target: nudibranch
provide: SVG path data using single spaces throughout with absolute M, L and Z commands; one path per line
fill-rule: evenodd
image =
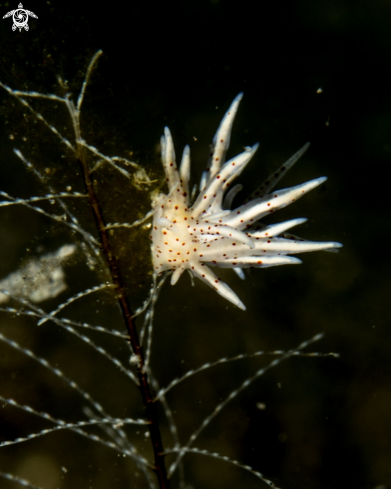
M 265 225 L 259 220 L 288 205 L 325 181 L 327 177 L 321 177 L 294 187 L 272 192 L 273 188 L 278 181 L 309 147 L 308 143 L 294 155 L 240 206 L 230 211 L 232 200 L 243 186 L 237 185 L 227 191 L 234 179 L 238 177 L 256 152 L 258 145 L 244 148 L 244 152 L 226 162 L 225 158 L 229 145 L 232 126 L 242 95 L 238 94 L 222 119 L 212 143 L 207 169 L 202 176 L 197 197 L 192 201 L 189 192 L 190 168 L 190 147 L 185 146 L 179 170 L 177 166 L 172 136 L 167 126 L 161 139 L 161 153 L 169 194 L 160 194 L 154 204 L 154 215 L 151 236 L 153 265 L 155 277 L 166 271 L 172 271 L 171 284 L 175 284 L 185 269 L 215 289 L 217 293 L 244 311 L 246 307 L 231 288 L 213 273 L 209 267 L 233 268 L 240 277 L 244 278 L 242 268 L 258 268 L 301 263 L 299 259 L 287 254 L 339 248 L 342 244 L 335 242 L 312 242 L 286 234 L 287 230 L 307 220 L 303 218 L 293 219 L 282 223 Z

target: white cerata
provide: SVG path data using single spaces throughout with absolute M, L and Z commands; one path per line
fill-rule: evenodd
M 161 139 L 162 160 L 167 180 L 168 194 L 160 194 L 154 204 L 154 214 L 151 238 L 154 275 L 158 276 L 167 271 L 172 271 L 171 284 L 175 284 L 185 269 L 215 289 L 217 293 L 244 311 L 245 306 L 232 289 L 212 272 L 209 267 L 233 268 L 240 277 L 244 278 L 242 268 L 258 268 L 301 263 L 298 258 L 286 255 L 310 251 L 335 249 L 343 246 L 337 242 L 312 242 L 286 234 L 287 230 L 306 221 L 303 217 L 276 224 L 265 225 L 259 220 L 288 205 L 325 181 L 327 177 L 321 177 L 297 186 L 273 192 L 273 187 L 286 172 L 308 148 L 308 143 L 294 155 L 252 194 L 243 205 L 231 210 L 231 202 L 242 186 L 236 185 L 227 192 L 234 179 L 239 176 L 258 148 L 258 144 L 245 148 L 244 152 L 226 162 L 225 158 L 229 145 L 232 126 L 242 95 L 238 94 L 226 112 L 213 140 L 208 165 L 201 179 L 198 195 L 192 203 L 189 192 L 190 168 L 190 147 L 185 146 L 179 171 L 177 167 L 172 137 L 167 126 Z

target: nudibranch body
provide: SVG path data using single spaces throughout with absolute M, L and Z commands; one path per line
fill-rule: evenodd
M 226 112 L 213 140 L 207 169 L 202 175 L 198 197 L 191 203 L 189 192 L 190 168 L 190 146 L 185 146 L 179 171 L 177 167 L 172 137 L 167 126 L 161 140 L 162 159 L 168 187 L 168 195 L 160 194 L 156 200 L 151 237 L 154 274 L 159 275 L 168 270 L 172 270 L 171 285 L 175 284 L 185 269 L 215 289 L 220 295 L 245 311 L 245 306 L 231 288 L 214 274 L 209 266 L 233 268 L 240 277 L 244 278 L 242 268 L 252 267 L 259 268 L 281 265 L 302 263 L 299 259 L 286 255 L 312 251 L 339 248 L 342 244 L 335 242 L 311 242 L 283 234 L 291 228 L 307 220 L 302 218 L 271 225 L 262 224 L 259 220 L 273 212 L 286 206 L 325 181 L 326 177 L 318 178 L 297 186 L 282 190 L 271 192 L 276 183 L 308 148 L 308 143 L 293 156 L 238 208 L 230 210 L 233 199 L 242 186 L 237 185 L 227 192 L 234 179 L 238 177 L 257 150 L 258 145 L 246 147 L 244 152 L 226 162 L 225 158 L 229 145 L 232 126 L 242 94 L 238 94 Z

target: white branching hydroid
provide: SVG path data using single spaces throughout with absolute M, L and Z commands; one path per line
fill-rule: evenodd
M 213 140 L 207 169 L 202 175 L 199 194 L 193 203 L 190 202 L 189 191 L 190 169 L 190 147 L 185 146 L 179 171 L 177 167 L 172 137 L 167 126 L 161 139 L 162 160 L 168 187 L 168 195 L 160 194 L 156 202 L 151 236 L 154 273 L 158 275 L 172 269 L 171 285 L 175 284 L 185 269 L 211 286 L 222 296 L 243 310 L 245 306 L 231 288 L 214 274 L 208 265 L 234 269 L 240 277 L 244 278 L 241 268 L 253 267 L 260 268 L 280 265 L 302 263 L 299 259 L 286 255 L 293 253 L 339 248 L 342 244 L 335 242 L 312 242 L 282 234 L 294 226 L 302 223 L 307 219 L 295 219 L 278 224 L 264 225 L 259 220 L 269 214 L 290 204 L 326 180 L 326 176 L 283 190 L 271 192 L 277 182 L 308 148 L 308 143 L 293 156 L 252 195 L 245 204 L 233 210 L 229 209 L 236 193 L 242 189 L 239 184 L 226 193 L 233 180 L 238 177 L 257 150 L 258 145 L 245 148 L 244 152 L 226 162 L 225 158 L 229 145 L 232 126 L 242 94 L 238 94 L 223 118 Z

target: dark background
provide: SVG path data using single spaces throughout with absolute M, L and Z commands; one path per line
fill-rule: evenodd
M 309 347 L 309 351 L 338 352 L 341 358 L 292 358 L 264 375 L 217 417 L 194 445 L 229 456 L 255 468 L 283 489 L 374 488 L 391 487 L 391 369 L 389 224 L 390 104 L 391 1 L 240 1 L 199 1 L 59 5 L 49 2 L 27 2 L 23 5 L 40 17 L 29 21 L 30 31 L 11 31 L 12 19 L 0 20 L 0 81 L 14 88 L 54 93 L 58 73 L 76 89 L 95 50 L 104 50 L 87 93 L 85 123 L 89 142 L 108 154 L 123 154 L 128 149 L 158 179 L 162 174 L 157 154 L 159 139 L 165 125 L 171 128 L 178 155 L 186 143 L 191 144 L 193 181 L 198 181 L 205 164 L 211 139 L 229 103 L 241 91 L 245 92 L 232 133 L 231 156 L 259 140 L 260 148 L 241 178 L 244 197 L 308 140 L 312 147 L 278 187 L 294 185 L 327 174 L 327 182 L 267 222 L 277 222 L 295 217 L 309 218 L 296 232 L 307 239 L 340 241 L 345 245 L 338 255 L 324 252 L 302 255 L 303 265 L 251 271 L 244 283 L 230 273 L 221 274 L 248 307 L 243 313 L 197 281 L 194 289 L 185 275 L 175 287 L 166 284 L 156 307 L 153 366 L 161 385 L 205 362 L 245 352 L 293 348 L 322 331 L 325 339 Z M 132 464 L 117 459 L 109 450 L 65 433 L 3 449 L 0 469 L 24 477 L 44 489 L 78 487 L 144 488 Z M 128 396 L 116 372 L 67 337 L 57 337 L 53 328 L 39 329 L 19 318 L 2 319 L 5 333 L 48 358 L 121 415 L 134 415 L 138 393 L 134 388 Z M 175 410 L 183 442 L 223 397 L 270 360 L 247 360 L 207 371 L 177 387 L 168 398 Z M 72 419 L 72 393 L 22 357 L 15 360 L 9 347 L 2 345 L 1 383 L 7 396 L 68 419 Z M 26 211 L 1 209 L 0 275 L 5 276 L 19 266 L 27 248 L 45 231 L 45 221 Z M 14 195 L 33 195 L 31 180 L 13 154 L 10 131 L 28 139 L 5 90 L 1 94 L 2 107 L 0 188 Z M 244 471 L 199 455 L 189 455 L 185 463 L 189 488 L 262 487 L 263 483 Z M 30 418 L 8 407 L 0 426 L 5 441 L 48 427 L 29 425 Z M 150 269 L 135 266 L 138 288 L 129 281 L 135 308 L 146 294 Z M 128 254 L 129 265 L 148 262 L 149 250 L 142 240 Z M 149 197 L 145 194 L 129 208 L 129 215 L 147 210 Z M 77 267 L 70 268 L 69 282 L 81 290 Z M 63 237 L 45 238 L 46 249 L 54 249 Z M 1 16 L 15 7 L 17 1 L 0 5 Z M 102 314 L 96 323 L 112 325 L 110 314 Z M 3 482 L 1 487 L 14 488 L 16 483 Z M 117 200 L 127 198 L 112 188 Z M 34 145 L 41 143 L 33 132 Z

